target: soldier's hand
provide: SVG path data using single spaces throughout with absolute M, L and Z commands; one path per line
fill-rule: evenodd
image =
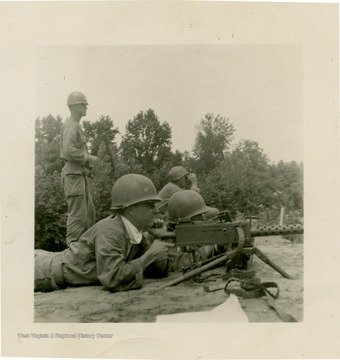
M 148 255 L 154 260 L 163 260 L 167 258 L 168 256 L 168 249 L 175 246 L 173 244 L 164 242 L 159 240 L 155 240 L 147 251 Z
M 188 186 L 190 190 L 195 191 L 198 193 L 200 193 L 200 190 L 197 184 L 197 178 L 196 174 L 192 173 L 189 173 L 187 176 Z
M 197 175 L 194 173 L 190 173 L 186 176 L 188 176 L 189 180 L 193 182 L 197 182 Z
M 159 218 L 155 218 L 153 221 L 152 227 L 150 228 L 159 228 L 164 226 L 164 220 L 163 220 Z
M 99 163 L 99 160 L 97 156 L 89 155 L 88 154 L 88 159 L 87 159 L 91 165 L 95 165 Z
M 188 179 L 192 185 L 197 185 L 197 178 L 196 174 L 192 173 L 189 173 L 187 176 Z
M 161 235 L 167 231 L 164 221 L 161 219 L 155 219 L 153 223 L 152 227 L 147 230 L 150 234 L 156 238 L 160 238 Z

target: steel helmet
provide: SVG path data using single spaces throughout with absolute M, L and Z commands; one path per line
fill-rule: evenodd
M 172 168 L 171 168 L 169 172 L 169 181 L 173 182 L 178 180 L 189 173 L 184 167 L 180 166 L 176 166 Z
M 194 216 L 206 213 L 210 209 L 206 206 L 202 197 L 197 192 L 190 190 L 184 190 L 175 193 L 171 197 L 168 204 L 169 221 L 173 222 L 177 222 L 183 220 L 189 220 Z
M 85 95 L 83 93 L 76 91 L 74 91 L 68 96 L 67 103 L 68 106 L 73 105 L 80 104 L 84 104 L 88 105 L 87 99 Z
M 157 192 L 155 187 L 151 180 L 143 175 L 137 174 L 128 174 L 121 177 L 117 180 L 113 186 L 112 193 L 112 204 L 111 209 L 115 210 L 119 209 L 123 209 L 127 207 L 141 202 L 152 201 L 160 201 L 161 199 L 157 196 Z

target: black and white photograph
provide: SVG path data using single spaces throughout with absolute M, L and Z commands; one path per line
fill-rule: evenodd
M 254 322 L 303 321 L 303 185 L 302 46 L 253 45 L 143 46 L 106 47 L 54 47 L 37 49 L 37 102 L 35 175 L 35 322 L 153 322 L 177 313 L 194 313 L 199 321 L 201 312 L 204 319 L 216 307 L 233 299 L 240 319 Z M 218 312 L 214 321 L 229 321 Z
M 5 20 L 4 29 L 14 29 L 13 41 L 7 43 L 9 57 L 4 59 L 16 76 L 5 75 L 5 80 L 16 82 L 10 94 L 3 93 L 14 122 L 5 126 L 4 155 L 11 148 L 11 158 L 6 160 L 5 182 L 12 188 L 3 197 L 2 265 L 3 271 L 2 319 L 3 331 L 2 347 L 4 356 L 30 356 L 68 358 L 288 358 L 337 357 L 338 284 L 331 279 L 339 269 L 339 245 L 336 240 L 339 205 L 339 155 L 338 4 L 195 2 L 91 2 L 61 3 L 0 4 L 6 14 L 17 14 Z M 314 340 L 334 327 L 334 332 L 321 344 Z M 244 346 L 240 334 L 250 338 L 250 345 Z M 237 339 L 230 344 L 220 342 L 227 337 Z M 254 350 L 254 343 L 268 344 Z

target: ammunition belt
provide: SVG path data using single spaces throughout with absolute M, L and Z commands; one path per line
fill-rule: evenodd
M 228 280 L 225 285 L 224 291 L 228 294 L 232 293 L 238 296 L 245 298 L 255 298 L 264 296 L 267 294 L 276 300 L 278 298 L 280 290 L 278 285 L 274 282 L 264 282 L 262 283 L 254 281 L 249 281 L 241 280 L 237 278 L 233 277 Z M 230 288 L 230 284 L 236 282 L 240 284 L 240 288 Z M 273 294 L 269 289 L 276 288 L 276 293 Z
M 266 282 L 246 281 L 235 278 L 230 278 L 225 285 L 224 290 L 226 294 L 234 294 L 241 297 L 246 298 L 256 298 L 266 296 L 267 303 L 269 307 L 273 309 L 284 322 L 297 322 L 297 320 L 291 315 L 287 313 L 276 305 L 275 301 L 279 295 L 279 287 L 277 283 L 273 282 Z M 241 288 L 231 288 L 230 284 L 234 282 L 238 282 Z M 276 292 L 272 293 L 269 289 L 274 289 L 276 288 Z

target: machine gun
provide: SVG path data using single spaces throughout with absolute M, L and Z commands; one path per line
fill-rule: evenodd
M 299 225 L 252 227 L 251 220 L 247 221 L 232 221 L 228 212 L 222 212 L 217 217 L 219 221 L 182 221 L 175 224 L 174 231 L 167 232 L 160 237 L 164 240 L 174 242 L 176 247 L 179 247 L 185 250 L 188 247 L 199 247 L 207 245 L 216 245 L 223 249 L 224 253 L 218 256 L 214 257 L 207 263 L 185 274 L 167 285 L 172 286 L 196 276 L 212 268 L 226 264 L 227 272 L 233 269 L 238 269 L 249 270 L 252 264 L 253 255 L 256 255 L 262 261 L 270 266 L 285 278 L 292 279 L 292 277 L 271 260 L 261 251 L 254 245 L 254 238 L 258 236 L 286 235 L 303 234 L 303 226 Z

